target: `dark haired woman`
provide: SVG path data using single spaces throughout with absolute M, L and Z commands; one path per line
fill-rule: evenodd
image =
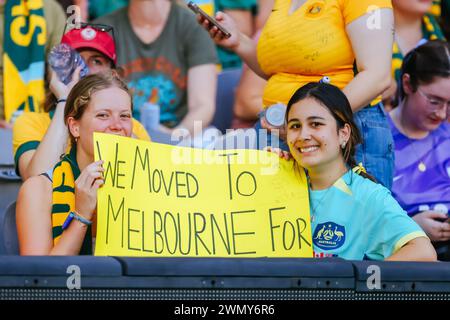
M 295 161 L 295 165 L 307 171 L 310 189 L 310 208 L 314 251 L 316 257 L 326 257 L 337 256 L 345 259 L 356 260 L 370 259 L 379 260 L 432 261 L 436 260 L 436 254 L 429 240 L 420 228 L 404 211 L 394 199 L 386 188 L 371 181 L 369 176 L 362 171 L 363 167 L 357 167 L 354 159 L 355 147 L 360 141 L 360 134 L 353 120 L 352 112 L 346 96 L 336 87 L 327 84 L 309 83 L 296 91 L 288 103 L 287 116 L 287 140 L 291 155 Z
M 450 227 L 448 216 L 450 209 L 450 125 L 447 121 L 450 116 L 450 46 L 447 42 L 435 40 L 427 43 L 415 49 L 406 56 L 402 66 L 399 96 L 400 104 L 390 114 L 391 119 L 390 123 L 395 143 L 395 175 L 392 192 L 394 196 L 408 213 L 423 229 L 434 243 L 437 248 L 440 259 L 450 260 Z M 442 255 L 447 255 L 445 259 Z

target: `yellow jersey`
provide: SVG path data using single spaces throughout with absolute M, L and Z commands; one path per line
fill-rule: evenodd
M 290 98 L 297 89 L 310 82 L 316 82 L 327 76 L 331 79 L 331 83 L 342 89 L 354 78 L 354 69 L 355 57 L 350 40 L 346 32 L 346 26 L 358 18 L 367 14 L 376 7 L 381 9 L 386 8 L 392 8 L 391 0 L 308 0 L 299 8 L 289 15 L 292 0 L 276 0 L 271 14 L 262 32 L 257 49 L 258 62 L 263 71 L 270 77 L 263 93 L 263 103 L 264 107 L 280 102 L 287 104 Z

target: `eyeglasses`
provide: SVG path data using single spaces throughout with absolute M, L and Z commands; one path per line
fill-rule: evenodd
M 422 91 L 418 88 L 417 90 L 421 96 L 425 98 L 427 100 L 429 109 L 432 112 L 437 112 L 443 109 L 446 110 L 446 114 L 448 118 L 450 115 L 450 101 L 446 101 L 439 99 L 430 97 L 430 96 Z

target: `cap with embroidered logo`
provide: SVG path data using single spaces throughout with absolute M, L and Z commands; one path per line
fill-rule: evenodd
M 64 34 L 62 38 L 61 43 L 65 43 L 69 45 L 76 50 L 85 48 L 97 50 L 113 61 L 114 65 L 117 65 L 117 59 L 115 43 L 113 37 L 106 31 L 100 30 L 95 28 L 88 25 L 84 27 L 80 28 L 75 28 L 71 30 Z

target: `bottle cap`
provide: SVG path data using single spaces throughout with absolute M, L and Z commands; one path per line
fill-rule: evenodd
M 286 106 L 285 105 L 281 103 L 277 103 L 268 107 L 265 114 L 266 119 L 269 124 L 275 127 L 280 127 L 284 125 L 285 119 Z

